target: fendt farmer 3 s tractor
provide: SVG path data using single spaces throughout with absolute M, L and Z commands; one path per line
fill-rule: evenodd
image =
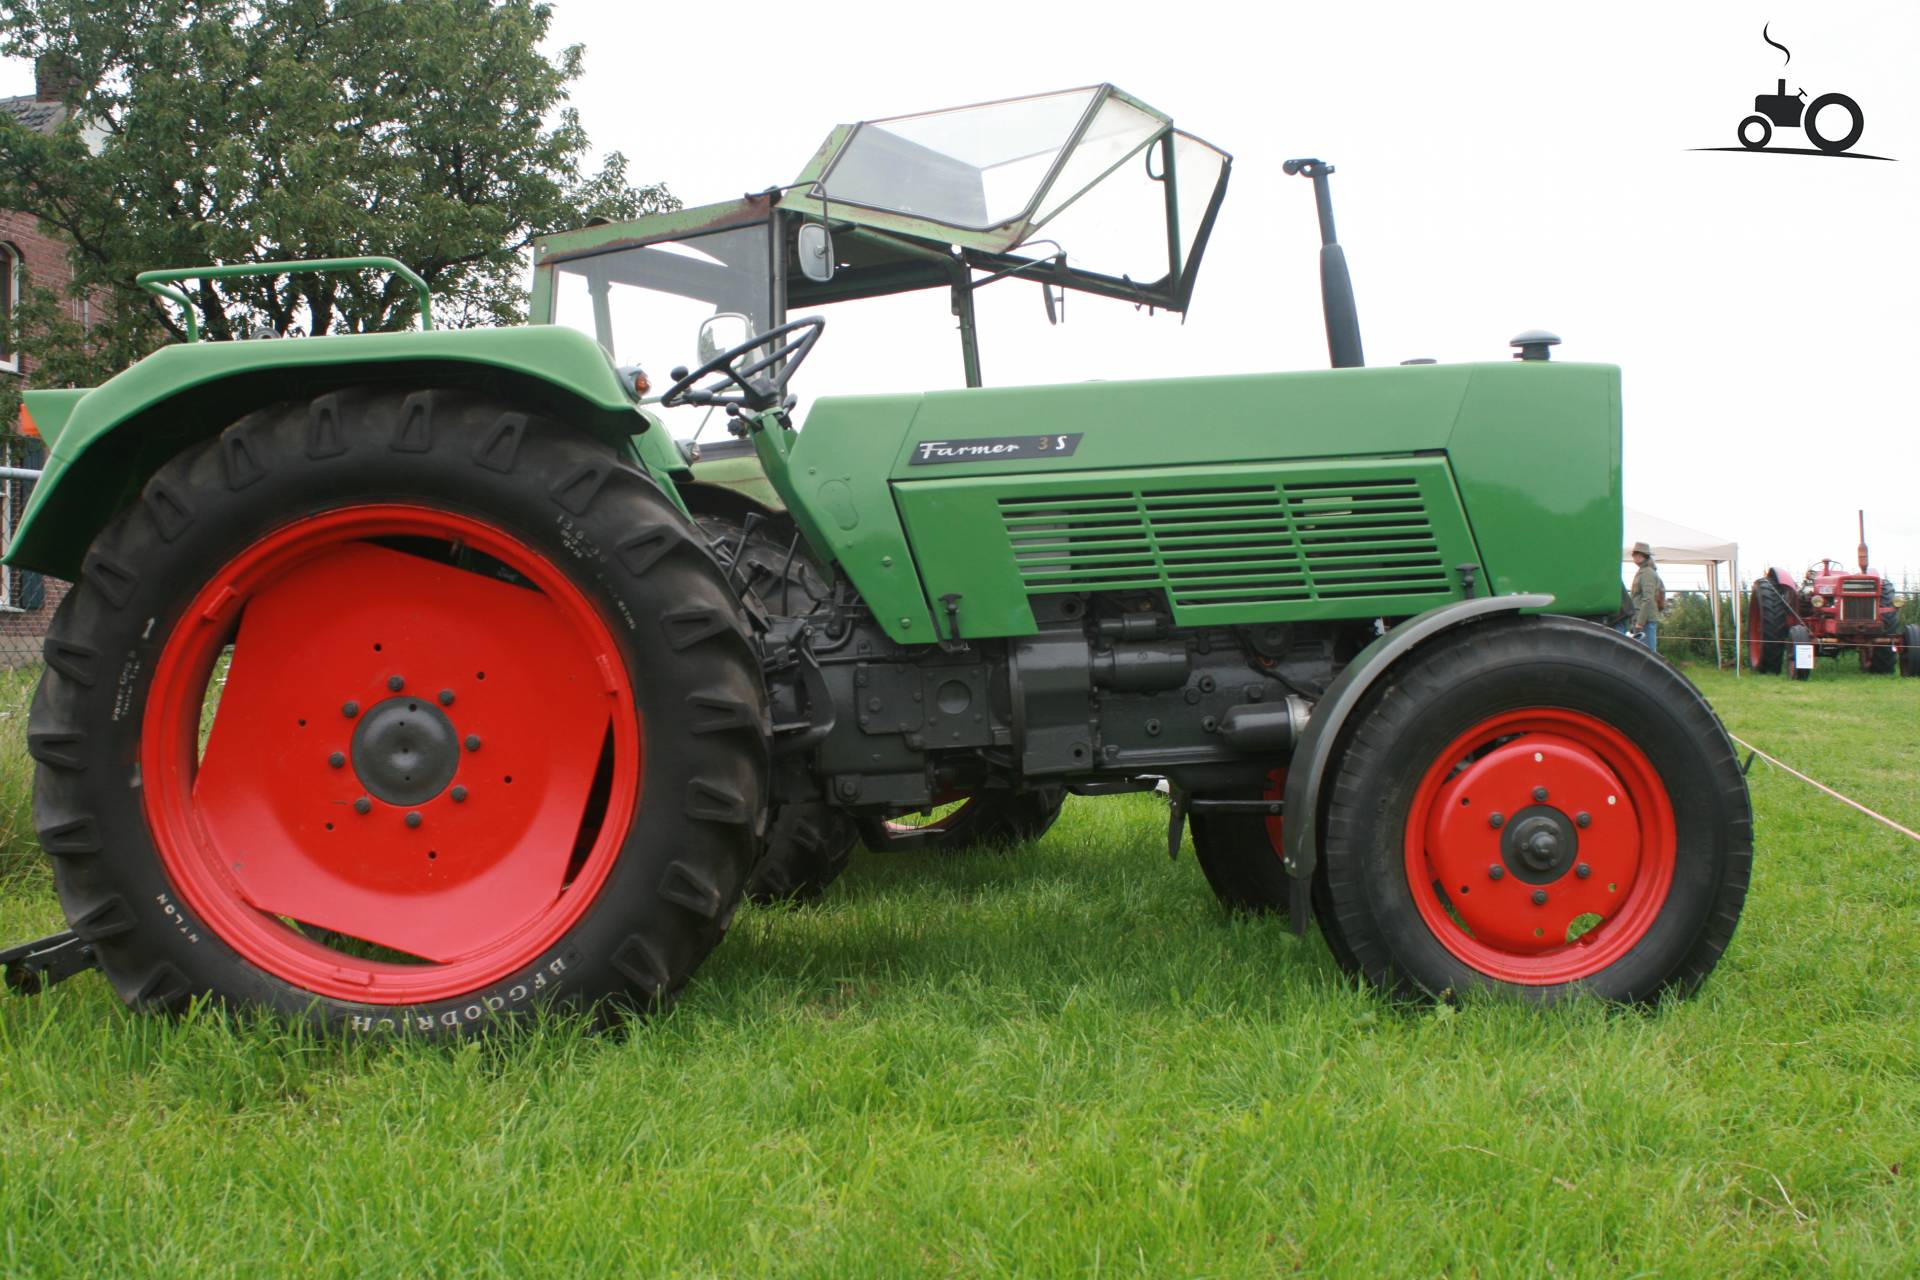
M 1858 513 L 1857 571 L 1847 572 L 1831 557 L 1809 567 L 1798 584 L 1787 571 L 1772 567 L 1751 585 L 1748 610 L 1748 660 L 1753 671 L 1805 681 L 1811 677 L 1814 657 L 1834 657 L 1849 649 L 1856 651 L 1863 672 L 1920 676 L 1920 625 L 1901 623 L 1892 580 L 1870 569 L 1863 510 Z
M 36 823 L 71 931 L 6 954 L 14 983 L 31 987 L 95 963 L 130 1004 L 170 1010 L 203 996 L 347 1031 L 468 1032 L 538 1004 L 653 1007 L 676 992 L 727 930 L 743 895 L 778 896 L 831 876 L 856 824 L 884 845 L 892 823 L 958 798 L 990 798 L 1003 829 L 1043 827 L 1059 797 L 1169 789 L 1169 851 L 1190 831 L 1201 871 L 1224 904 L 1317 923 L 1339 964 L 1386 992 L 1424 999 L 1473 990 L 1646 1001 L 1701 981 L 1730 941 L 1750 877 L 1751 813 L 1731 743 L 1705 701 L 1654 654 L 1610 631 L 1621 530 L 1619 370 L 1547 359 L 1551 335 L 1523 334 L 1521 360 L 1366 368 L 1322 162 L 1287 162 L 1315 186 L 1331 370 L 817 398 L 800 424 L 790 389 L 826 325 L 793 309 L 924 288 L 949 291 L 970 384 L 979 384 L 973 293 L 1011 279 L 1183 311 L 1228 179 L 1229 158 L 1110 85 L 837 128 L 794 184 L 737 203 L 549 237 L 537 254 L 532 326 L 458 331 L 419 332 L 170 346 L 94 390 L 29 392 L 28 413 L 52 449 L 10 560 L 78 580 L 54 622 L 29 727 Z M 711 412 L 754 457 L 694 456 L 667 421 Z M 645 377 L 689 344 L 701 353 L 653 400 Z M 148 283 L 272 269 L 273 265 L 156 273 Z M 1146 224 L 1117 260 L 1087 247 Z

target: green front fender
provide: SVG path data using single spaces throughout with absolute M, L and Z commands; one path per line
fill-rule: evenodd
M 92 538 L 168 458 L 260 407 L 352 385 L 472 387 L 587 429 L 649 471 L 678 504 L 671 474 L 685 465 L 664 430 L 652 429 L 604 352 L 590 337 L 565 327 L 543 325 L 496 329 L 443 330 L 266 341 L 206 342 L 169 345 L 91 391 L 28 392 L 27 406 L 48 446 L 48 456 L 5 560 L 10 564 L 75 579 Z

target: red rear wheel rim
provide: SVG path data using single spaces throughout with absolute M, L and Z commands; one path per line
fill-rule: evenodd
M 599 611 L 546 557 L 498 527 L 464 513 L 388 503 L 345 508 L 298 520 L 263 536 L 217 570 L 180 616 L 156 663 L 139 748 L 144 813 L 167 875 L 188 907 L 245 960 L 298 987 L 328 997 L 373 1004 L 418 1003 L 470 994 L 535 964 L 582 917 L 609 875 L 638 803 L 643 733 L 624 660 Z M 433 557 L 459 547 L 519 574 L 519 585 Z M 209 681 L 227 643 L 233 648 L 204 748 L 197 751 Z
M 1645 754 L 1614 727 L 1581 712 L 1539 707 L 1487 717 L 1454 739 L 1433 761 L 1416 789 L 1406 828 L 1404 859 L 1409 889 L 1423 921 L 1449 953 L 1489 978 L 1524 985 L 1549 985 L 1586 979 L 1620 960 L 1643 939 L 1665 903 L 1674 873 L 1678 840 L 1667 789 Z

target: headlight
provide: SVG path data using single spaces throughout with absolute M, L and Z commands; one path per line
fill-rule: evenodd
M 1815 609 L 1822 608 L 1825 602 L 1822 597 L 1815 593 L 1810 599 L 1810 606 Z

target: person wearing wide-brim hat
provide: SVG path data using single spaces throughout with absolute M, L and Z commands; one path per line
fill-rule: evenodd
M 1650 545 L 1646 541 L 1635 542 L 1631 555 L 1638 568 L 1629 593 L 1632 606 L 1631 633 L 1657 652 L 1657 634 L 1660 602 L 1664 592 L 1664 585 L 1656 570 Z

